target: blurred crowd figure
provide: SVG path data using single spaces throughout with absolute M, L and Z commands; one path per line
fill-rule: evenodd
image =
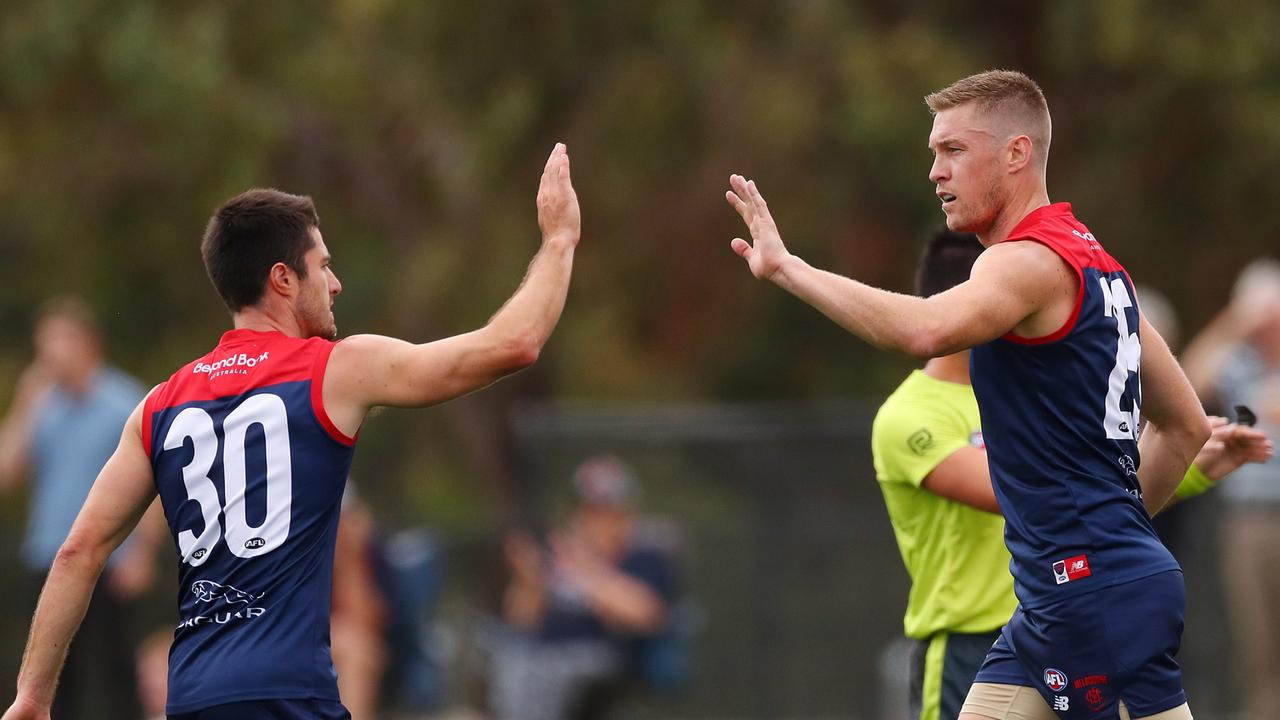
M 508 533 L 503 552 L 511 575 L 503 597 L 502 615 L 510 631 L 491 651 L 489 680 L 491 713 L 502 720 L 585 720 L 615 716 L 621 702 L 634 689 L 645 686 L 660 689 L 679 683 L 685 661 L 679 640 L 677 546 L 670 532 L 645 533 L 636 511 L 638 485 L 630 470 L 614 457 L 597 457 L 584 462 L 573 475 L 575 506 L 565 524 L 552 530 L 545 545 L 525 530 Z
M 35 358 L 21 375 L 0 430 L 0 489 L 11 490 L 26 482 L 29 500 L 21 558 L 28 575 L 23 582 L 29 607 L 34 609 L 40 588 L 95 478 L 116 447 L 127 418 L 145 394 L 139 382 L 105 362 L 102 338 L 91 308 L 80 298 L 62 297 L 48 301 L 37 314 L 34 337 Z M 141 715 L 135 681 L 129 603 L 149 586 L 156 570 L 150 553 L 158 536 L 158 508 L 153 506 L 139 530 L 110 560 L 88 610 L 75 643 L 71 646 L 52 710 L 52 718 L 97 718 L 135 720 Z
M 339 693 L 353 720 L 372 720 L 377 717 L 383 676 L 387 659 L 385 636 L 388 612 L 385 594 L 378 580 L 375 519 L 369 508 L 358 496 L 349 479 L 344 495 L 335 549 L 331 614 L 331 645 L 333 661 L 338 673 Z
M 1235 673 L 1245 697 L 1246 718 L 1280 718 L 1280 687 L 1274 680 L 1280 673 L 1280 459 L 1273 458 L 1269 463 L 1242 467 L 1220 491 L 1224 504 L 1221 545 L 1224 592 L 1235 651 Z M 1182 360 L 1188 376 L 1204 403 L 1221 414 L 1228 414 L 1235 406 L 1246 405 L 1256 413 L 1258 426 L 1275 438 L 1280 430 L 1280 261 L 1261 258 L 1245 268 L 1238 279 L 1230 303 L 1189 344 Z
M 331 648 L 341 697 L 353 720 L 374 720 L 393 710 L 414 715 L 439 711 L 443 705 L 445 685 L 443 659 L 434 630 L 435 616 L 444 582 L 442 552 L 433 534 L 424 528 L 412 528 L 388 534 L 379 526 L 376 515 L 358 494 L 355 484 L 349 480 L 343 499 L 335 550 L 331 615 Z

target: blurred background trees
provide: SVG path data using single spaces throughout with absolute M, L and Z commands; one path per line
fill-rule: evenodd
M 1067 201 L 1139 281 L 1169 293 L 1187 328 L 1197 328 L 1223 302 L 1237 269 L 1253 256 L 1275 252 L 1280 216 L 1274 161 L 1280 154 L 1280 5 L 1264 0 L 942 3 L 741 0 L 731 4 L 683 0 L 536 0 L 163 3 L 146 0 L 50 0 L 0 4 L 0 398 L 30 358 L 30 313 L 41 300 L 60 291 L 84 294 L 101 312 L 115 362 L 152 384 L 209 347 L 229 322 L 205 278 L 196 244 L 214 206 L 247 187 L 265 185 L 314 196 L 345 292 L 335 306 L 341 332 L 382 332 L 425 341 L 481 325 L 516 286 L 538 242 L 533 196 L 541 163 L 555 140 L 567 141 L 584 213 L 584 236 L 569 308 L 541 363 L 515 380 L 432 412 L 386 412 L 368 421 L 354 470 L 364 493 L 392 525 L 424 521 L 464 534 L 506 520 L 535 495 L 507 421 L 515 408 L 546 400 L 612 405 L 676 402 L 877 401 L 913 363 L 864 346 L 803 305 L 754 281 L 727 247 L 741 223 L 721 199 L 730 171 L 758 179 L 794 251 L 817 265 L 893 289 L 908 290 L 918 242 L 943 221 L 927 178 L 929 116 L 920 98 L 965 74 L 996 66 L 1024 69 L 1043 84 L 1055 117 L 1050 197 Z M 4 538 L 16 538 L 19 503 L 3 503 Z

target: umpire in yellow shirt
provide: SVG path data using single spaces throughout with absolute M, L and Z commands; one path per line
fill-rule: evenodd
M 969 350 L 929 360 L 923 369 L 914 371 L 885 401 L 874 420 L 871 439 L 874 466 L 901 554 L 912 583 L 903 625 L 906 636 L 916 641 L 910 658 L 910 717 L 922 720 L 955 720 L 978 669 L 1017 605 L 1003 534 L 1004 525 L 989 476 L 978 408 L 969 377 Z M 1264 462 L 1271 454 L 1271 443 L 1262 432 L 1216 420 L 1213 436 L 1201 451 L 1178 490 L 1179 499 L 1200 493 L 1244 462 Z M 917 268 L 916 293 L 925 298 L 965 281 L 983 247 L 974 236 L 940 231 L 927 246 Z

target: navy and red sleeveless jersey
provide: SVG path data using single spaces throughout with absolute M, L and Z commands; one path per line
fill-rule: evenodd
M 1141 407 L 1139 315 L 1132 282 L 1123 268 L 1073 215 L 1069 203 L 1057 203 L 1034 210 L 1015 227 L 1006 242 L 1035 241 L 1053 250 L 1074 269 L 1080 281 L 1074 313 L 1055 334 L 1031 340 L 1011 334 L 972 349 L 971 377 L 978 400 L 992 481 L 1007 524 L 1005 532 L 1018 599 L 1028 608 L 1179 567 L 1157 536 L 1142 501 L 1137 472 L 1140 461 L 1137 443 Z
M 227 332 L 213 351 L 179 370 L 149 395 L 144 406 L 142 433 L 167 521 L 179 552 L 179 618 L 170 655 L 167 713 L 178 714 L 234 701 L 290 698 L 339 699 L 329 643 L 332 566 L 341 499 L 353 453 L 354 438 L 345 436 L 329 419 L 322 402 L 323 377 L 334 343 L 320 338 L 300 339 L 277 333 L 240 329 Z

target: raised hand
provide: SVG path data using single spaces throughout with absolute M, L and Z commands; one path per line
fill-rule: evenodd
M 740 175 L 730 175 L 731 190 L 726 191 L 726 199 L 747 224 L 753 242 L 749 243 L 741 238 L 733 238 L 731 248 L 746 261 L 755 278 L 773 280 L 782 267 L 782 263 L 789 255 L 763 197 L 753 182 Z
M 571 182 L 569 161 L 566 145 L 557 142 L 548 159 L 542 175 L 537 196 L 538 221 L 545 241 L 556 239 L 574 246 L 579 242 L 581 228 L 580 212 L 576 193 Z

